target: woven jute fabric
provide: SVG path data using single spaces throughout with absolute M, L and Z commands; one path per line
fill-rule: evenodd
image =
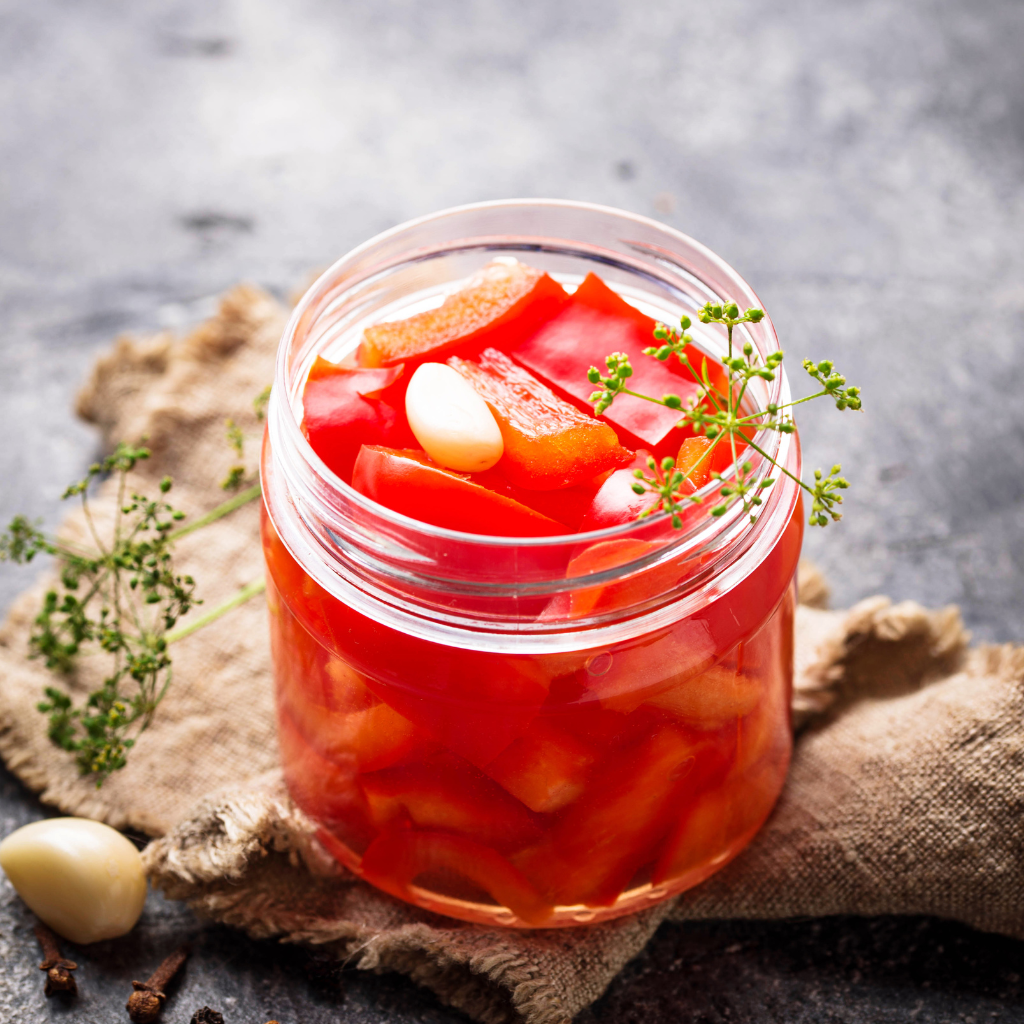
M 603 925 L 559 930 L 501 932 L 421 912 L 372 889 L 337 866 L 316 843 L 313 825 L 290 801 L 277 771 L 265 606 L 257 599 L 175 645 L 173 684 L 155 722 L 131 754 L 129 766 L 99 789 L 78 777 L 72 758 L 50 745 L 35 705 L 49 676 L 25 656 L 27 639 L 46 579 L 18 600 L 0 634 L 0 750 L 11 770 L 58 808 L 154 835 L 144 857 L 153 883 L 205 916 L 259 936 L 315 944 L 362 969 L 401 971 L 479 1021 L 562 1024 L 597 997 L 664 919 L 763 918 L 835 914 L 934 914 L 1024 938 L 1024 648 L 969 647 L 958 613 L 873 597 L 846 611 L 828 611 L 822 578 L 804 567 L 797 621 L 794 721 L 799 737 L 787 786 L 770 821 L 748 849 L 716 876 L 678 899 Z M 134 486 L 152 492 L 165 472 L 175 477 L 174 502 L 195 517 L 224 499 L 218 484 L 234 459 L 224 440 L 225 419 L 230 416 L 254 439 L 247 456 L 253 465 L 259 429 L 250 401 L 270 379 L 283 313 L 271 299 L 250 288 L 238 288 L 226 296 L 216 317 L 185 339 L 122 340 L 98 365 L 80 400 L 80 414 L 101 426 L 108 441 L 148 439 L 154 458 L 141 466 Z M 177 561 L 198 579 L 207 607 L 217 604 L 262 573 L 255 503 L 181 540 Z M 86 661 L 71 684 L 82 693 L 95 686 L 103 665 Z M 114 495 L 104 486 L 94 503 L 101 522 L 110 512 Z M 72 512 L 64 528 L 71 538 L 83 534 L 82 517 Z

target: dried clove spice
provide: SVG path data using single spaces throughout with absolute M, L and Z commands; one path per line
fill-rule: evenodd
M 38 922 L 35 928 L 35 934 L 43 952 L 44 960 L 39 964 L 40 969 L 47 972 L 43 994 L 48 997 L 56 993 L 62 993 L 72 996 L 78 996 L 77 983 L 71 972 L 77 968 L 77 963 L 66 959 L 62 956 L 56 934 L 44 923 Z
M 222 1013 L 205 1006 L 195 1012 L 191 1019 L 190 1024 L 224 1024 L 224 1019 Z
M 164 989 L 184 963 L 190 952 L 189 946 L 183 946 L 164 959 L 147 982 L 133 981 L 133 991 L 126 1005 L 129 1016 L 133 1024 L 150 1024 L 157 1020 L 166 997 Z

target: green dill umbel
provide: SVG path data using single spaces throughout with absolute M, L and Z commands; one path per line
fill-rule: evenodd
M 177 623 L 198 604 L 195 579 L 174 569 L 173 542 L 227 514 L 261 495 L 258 482 L 187 525 L 180 525 L 185 516 L 164 499 L 173 486 L 169 476 L 157 483 L 160 497 L 153 499 L 128 488 L 128 476 L 138 463 L 151 457 L 148 448 L 120 443 L 110 456 L 90 467 L 86 476 L 66 489 L 63 499 L 79 497 L 91 543 L 88 547 L 48 537 L 24 516 L 16 516 L 0 538 L 0 561 L 30 563 L 37 554 L 53 555 L 58 561 L 60 586 L 46 592 L 29 637 L 29 657 L 41 659 L 58 679 L 72 676 L 80 654 L 96 649 L 110 657 L 110 668 L 101 685 L 78 704 L 64 685 L 47 686 L 37 709 L 48 716 L 48 736 L 54 744 L 74 754 L 81 773 L 93 776 L 98 786 L 126 763 L 129 750 L 151 722 L 173 679 L 169 644 L 206 625 L 263 590 L 263 580 L 254 581 L 225 602 L 182 627 Z M 106 537 L 102 537 L 88 500 L 92 483 L 110 474 L 118 481 L 113 523 Z M 239 458 L 243 455 L 241 432 L 229 430 L 229 440 Z
M 831 397 L 838 410 L 861 410 L 860 388 L 848 386 L 831 361 L 803 361 L 803 368 L 821 386 L 818 392 L 779 406 L 771 402 L 762 410 L 750 411 L 744 403 L 752 380 L 773 381 L 784 357 L 779 350 L 762 359 L 748 340 L 739 352 L 734 350 L 733 331 L 738 325 L 762 321 L 764 312 L 752 307 L 741 314 L 736 303 L 708 302 L 696 312 L 701 323 L 725 325 L 727 333 L 727 353 L 721 364 L 728 382 L 724 390 L 713 385 L 703 358 L 699 369 L 691 362 L 688 348 L 694 340 L 686 331 L 693 325 L 689 317 L 682 316 L 679 330 L 659 323 L 654 330 L 655 345 L 645 349 L 644 354 L 664 362 L 675 356 L 700 384 L 699 393 L 685 404 L 678 395 L 667 394 L 657 398 L 630 389 L 627 385 L 634 372 L 627 355 L 614 352 L 606 358 L 606 376 L 594 366 L 588 372 L 588 381 L 599 388 L 589 398 L 600 416 L 622 395 L 657 403 L 680 413 L 678 424 L 706 437 L 712 443 L 697 464 L 684 473 L 670 456 L 657 463 L 653 457 L 647 460 L 649 475 L 637 468 L 632 489 L 636 494 L 655 493 L 659 502 L 640 514 L 642 518 L 660 510 L 670 514 L 674 528 L 682 527 L 681 513 L 688 504 L 700 504 L 702 496 L 684 491 L 684 486 L 720 444 L 730 445 L 731 463 L 738 463 L 740 443 L 746 445 L 795 482 L 810 496 L 810 525 L 824 526 L 840 519 L 841 494 L 849 485 L 836 463 L 828 474 L 816 469 L 812 485 L 805 482 L 785 468 L 752 439 L 762 429 L 791 434 L 796 429 L 790 411 L 795 406 L 818 398 Z M 709 513 L 717 518 L 738 502 L 752 523 L 763 500 L 762 493 L 775 482 L 776 476 L 755 481 L 750 460 L 737 464 L 733 480 L 726 482 L 718 471 L 710 475 L 720 483 L 717 501 Z

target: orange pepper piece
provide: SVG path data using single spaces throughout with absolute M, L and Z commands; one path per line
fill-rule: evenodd
M 440 306 L 400 321 L 381 323 L 366 329 L 357 355 L 362 367 L 388 366 L 407 360 L 435 359 L 459 345 L 483 343 L 500 344 L 505 336 L 530 334 L 556 313 L 569 300 L 562 287 L 544 272 L 519 263 L 509 265 L 494 262 L 481 269 L 464 289 L 448 296 Z
M 498 423 L 505 444 L 501 467 L 506 477 L 514 484 L 527 489 L 548 490 L 578 485 L 601 473 L 628 465 L 634 456 L 620 445 L 613 429 L 560 398 L 531 373 L 494 348 L 487 348 L 474 360 L 451 357 L 447 364 L 463 376 L 484 399 Z
M 714 730 L 749 714 L 764 696 L 765 685 L 760 679 L 717 665 L 696 676 L 685 676 L 676 684 L 648 699 L 646 703 L 667 711 L 697 728 Z
M 370 772 L 386 768 L 410 757 L 415 751 L 436 746 L 416 726 L 386 704 L 379 701 L 362 710 L 348 711 L 331 710 L 321 705 L 305 700 L 286 684 L 279 686 L 278 703 L 289 715 L 306 742 L 325 758 L 336 763 L 350 763 L 360 772 Z
M 723 437 L 710 456 L 709 465 L 709 472 L 724 473 L 734 463 L 732 443 L 728 437 Z M 738 438 L 735 439 L 736 462 L 742 463 L 744 459 L 744 454 L 747 448 L 747 444 Z
M 676 468 L 688 477 L 684 485 L 685 493 L 692 493 L 706 484 L 710 478 L 711 463 L 707 456 L 712 444 L 708 438 L 703 436 L 695 436 L 685 439 L 681 444 L 676 461 Z

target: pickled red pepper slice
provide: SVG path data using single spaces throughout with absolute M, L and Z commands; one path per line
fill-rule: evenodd
M 473 480 L 488 489 L 513 499 L 537 512 L 561 523 L 571 532 L 575 532 L 581 528 L 581 524 L 608 474 L 602 474 L 577 486 L 550 490 L 530 490 L 515 485 L 504 475 L 500 464 L 492 469 L 473 475 Z
M 503 346 L 513 337 L 531 333 L 556 313 L 569 300 L 562 287 L 545 273 L 520 263 L 508 264 L 494 262 L 482 268 L 465 288 L 447 297 L 441 306 L 399 321 L 378 324 L 366 329 L 357 355 L 360 365 L 366 367 L 390 366 L 408 360 L 436 359 L 458 346 L 484 344 Z
M 441 753 L 416 763 L 388 769 L 363 776 L 360 781 L 374 823 L 380 830 L 407 821 L 420 828 L 443 830 L 458 833 L 503 852 L 515 851 L 540 838 L 541 827 L 527 809 L 499 786 L 463 760 L 451 754 Z
M 333 711 L 304 699 L 302 695 L 294 692 L 287 684 L 278 686 L 278 705 L 290 716 L 297 730 L 317 753 L 336 764 L 352 766 L 358 772 L 372 772 L 389 767 L 409 757 L 420 748 L 429 749 L 430 741 L 416 726 L 384 703 L 379 702 L 361 711 L 343 712 Z
M 280 710 L 278 714 L 278 739 L 285 781 L 297 804 L 310 816 L 343 831 L 349 839 L 364 847 L 374 833 L 365 799 L 355 780 L 355 765 L 341 765 L 324 757 L 310 746 L 286 711 Z
M 574 590 L 556 595 L 542 612 L 542 618 L 548 621 L 582 618 L 593 613 L 632 609 L 648 599 L 662 595 L 673 587 L 693 568 L 694 559 L 676 556 L 658 564 L 629 566 L 664 546 L 664 542 L 645 541 L 632 538 L 619 538 L 594 543 L 584 548 L 568 562 L 565 578 L 575 581 Z M 618 579 L 598 579 L 589 585 L 585 579 L 621 567 Z M 634 707 L 643 701 L 639 697 Z M 588 530 L 596 527 L 584 525 Z
M 575 486 L 601 473 L 628 465 L 633 454 L 620 445 L 614 431 L 610 427 L 561 399 L 535 377 L 496 349 L 488 347 L 474 360 L 452 357 L 447 363 L 466 378 L 487 403 L 497 422 L 504 442 L 504 453 L 500 465 L 506 477 L 514 484 L 527 489 L 547 490 Z
M 560 729 L 576 738 L 599 755 L 614 745 L 621 745 L 637 740 L 650 725 L 652 716 L 645 707 L 640 714 L 630 715 L 605 708 L 599 700 L 589 693 L 586 683 L 578 677 L 590 674 L 585 670 L 553 681 L 550 690 L 548 703 L 541 713 Z M 607 659 L 594 665 L 593 657 L 586 660 L 600 672 Z M 663 721 L 659 712 L 658 721 Z
M 356 460 L 352 476 L 352 488 L 388 508 L 423 522 L 449 529 L 484 535 L 517 537 L 551 536 L 567 532 L 561 524 L 510 498 L 477 484 L 467 476 L 444 469 L 432 463 L 423 451 L 415 450 L 397 450 L 364 444 Z
M 725 666 L 716 665 L 696 676 L 684 677 L 674 685 L 648 699 L 647 703 L 667 711 L 701 729 L 714 730 L 750 713 L 754 709 L 762 695 L 764 685 L 762 681 Z
M 642 354 L 644 349 L 654 344 L 653 331 L 657 323 L 621 298 L 594 274 L 589 274 L 557 316 L 508 350 L 512 357 L 547 383 L 585 404 L 595 388 L 587 379 L 587 371 L 592 364 L 604 372 L 606 356 L 617 351 L 628 355 L 634 371 L 631 389 L 652 396 L 676 394 L 685 402 L 697 394 L 698 384 L 679 364 L 663 363 Z M 651 402 L 631 400 L 615 402 L 603 417 L 623 433 L 623 442 L 633 447 L 649 447 L 659 455 L 676 453 L 677 439 L 668 453 L 658 447 L 674 433 L 679 413 Z
M 756 773 L 729 780 L 699 797 L 677 825 L 665 844 L 652 875 L 652 883 L 656 885 L 675 879 L 695 869 L 703 869 L 690 885 L 718 870 L 738 853 L 748 838 L 760 828 L 770 813 L 782 787 L 788 762 L 784 761 L 778 764 L 767 764 Z M 720 855 L 729 847 L 732 855 L 723 860 Z
M 301 569 L 280 539 L 270 520 L 265 507 L 261 501 L 260 530 L 267 572 L 267 609 L 282 623 L 284 640 L 283 651 L 299 652 L 302 647 L 301 642 L 294 644 L 288 642 L 289 635 L 330 635 L 322 597 L 324 593 Z M 281 601 L 282 593 L 294 602 L 294 610 L 289 610 Z M 296 620 L 301 623 L 301 628 L 297 625 Z
M 569 805 L 583 793 L 590 768 L 597 759 L 597 753 L 578 739 L 543 718 L 537 717 L 523 736 L 516 740 L 483 770 L 532 810 L 539 813 L 551 813 Z
M 369 882 L 399 898 L 415 902 L 408 888 L 420 874 L 441 869 L 459 874 L 487 892 L 500 904 L 509 908 L 527 924 L 542 925 L 554 911 L 521 872 L 493 849 L 472 840 L 441 832 L 402 830 L 383 833 L 368 848 L 361 862 L 361 873 Z
M 660 548 L 658 543 L 628 538 L 622 538 L 598 542 L 591 545 L 569 562 L 566 574 L 569 579 L 599 573 L 631 563 Z M 652 581 L 650 571 L 638 578 L 596 585 L 572 591 L 570 595 L 570 619 L 588 615 L 599 606 L 603 608 L 627 605 L 657 591 L 656 587 L 662 580 Z M 670 574 L 674 583 L 680 572 L 673 568 Z
M 680 790 L 704 749 L 683 732 L 665 725 L 639 746 L 607 757 L 585 793 L 564 812 L 545 840 L 511 859 L 552 904 L 604 906 L 613 903 L 639 868 L 654 858 L 657 844 L 678 819 Z
M 647 460 L 652 454 L 649 450 L 642 448 L 635 451 L 633 460 L 629 466 L 611 473 L 595 494 L 579 526 L 580 532 L 602 529 L 634 521 L 644 511 L 658 502 L 658 496 L 649 492 L 638 495 L 631 489 L 636 480 L 633 474 L 636 468 L 648 473 Z
M 436 643 L 395 631 L 332 599 L 328 607 L 323 636 L 348 638 L 349 652 L 373 694 L 445 747 L 479 767 L 487 764 L 527 730 L 547 698 L 551 679 L 561 670 L 532 655 L 497 655 L 488 651 L 451 650 L 439 659 Z
M 348 480 L 362 444 L 379 444 L 400 447 L 410 446 L 416 443 L 404 417 L 403 366 L 371 370 L 346 368 L 318 357 L 310 371 L 303 392 L 303 419 L 301 428 L 313 449 L 330 469 L 343 479 Z

